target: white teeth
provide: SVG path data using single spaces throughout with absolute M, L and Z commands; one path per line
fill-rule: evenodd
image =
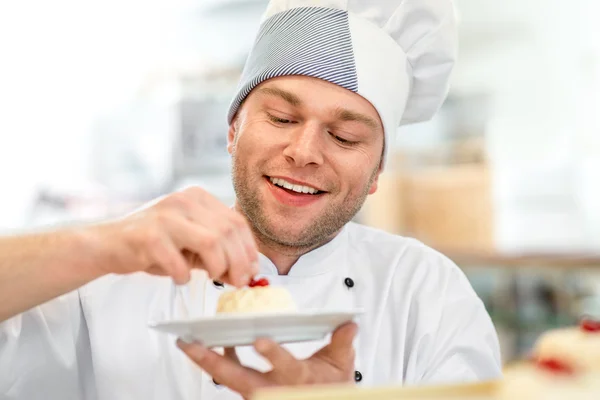
M 319 190 L 306 186 L 292 184 L 280 178 L 270 178 L 270 181 L 274 184 L 281 187 L 300 193 L 305 193 L 316 194 Z

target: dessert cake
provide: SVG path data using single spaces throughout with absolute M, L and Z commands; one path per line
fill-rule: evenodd
M 553 330 L 541 336 L 534 347 L 533 358 L 531 362 L 507 372 L 500 390 L 499 399 L 522 399 L 545 400 L 564 399 L 585 400 L 600 399 L 600 321 L 585 319 L 576 327 Z
M 248 287 L 236 290 L 224 292 L 219 298 L 216 310 L 217 314 L 278 312 L 285 311 L 295 311 L 296 307 L 295 303 L 290 293 L 286 288 L 278 286 L 271 286 L 265 277 L 260 279 L 251 281 Z
M 597 374 L 579 371 L 567 363 L 552 359 L 546 359 L 542 361 L 533 361 L 527 365 L 515 368 L 506 373 L 497 395 L 497 400 L 526 400 L 556 400 L 561 399 L 584 400 L 600 399 L 600 383 Z
M 600 374 L 600 321 L 588 319 L 583 319 L 578 327 L 572 327 L 550 331 L 541 336 L 534 348 L 533 357 L 539 360 L 554 359 L 570 365 L 575 369 L 582 372 L 593 371 Z

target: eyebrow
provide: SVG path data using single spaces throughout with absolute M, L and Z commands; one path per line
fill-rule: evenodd
M 276 87 L 264 87 L 259 89 L 259 92 L 269 95 L 279 97 L 292 105 L 297 107 L 302 105 L 301 99 L 295 94 Z
M 353 111 L 341 108 L 337 108 L 335 111 L 336 118 L 343 121 L 354 121 L 362 123 L 366 125 L 374 130 L 380 129 L 380 124 L 372 118 L 366 115 Z

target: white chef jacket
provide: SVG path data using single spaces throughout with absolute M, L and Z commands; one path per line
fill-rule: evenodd
M 498 339 L 489 315 L 461 270 L 447 258 L 417 241 L 349 222 L 331 242 L 302 256 L 286 276 L 279 276 L 274 265 L 264 255 L 260 257 L 261 275 L 266 277 L 275 285 L 282 285 L 289 289 L 299 308 L 344 309 L 362 308 L 365 312 L 358 320 L 359 332 L 355 341 L 357 375 L 362 377 L 358 385 L 399 384 L 410 385 L 473 381 L 501 377 L 501 363 Z M 172 280 L 140 273 L 127 276 L 109 275 L 0 324 L 0 399 L 122 400 L 141 399 L 149 400 L 180 399 L 184 400 L 240 399 L 239 395 L 217 385 L 175 346 L 175 337 L 149 328 L 147 323 L 180 316 Z M 227 288 L 217 286 L 203 274 L 196 274 L 188 286 L 187 296 L 193 316 L 214 314 L 218 296 Z M 321 341 L 289 344 L 287 348 L 299 358 L 307 357 L 328 342 L 328 338 Z M 248 346 L 237 349 L 242 363 L 263 370 L 269 365 Z

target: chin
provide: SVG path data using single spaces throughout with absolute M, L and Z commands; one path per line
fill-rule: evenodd
M 307 239 L 307 231 L 308 227 L 304 225 L 300 226 L 296 223 L 288 219 L 284 219 L 278 216 L 277 218 L 264 220 L 260 229 L 265 236 L 271 240 L 278 243 L 288 245 L 294 245 L 305 242 Z
M 293 222 L 282 223 L 272 223 L 266 228 L 271 232 L 273 236 L 286 242 L 295 242 L 300 241 L 305 236 L 306 228 L 305 226 L 299 226 Z

